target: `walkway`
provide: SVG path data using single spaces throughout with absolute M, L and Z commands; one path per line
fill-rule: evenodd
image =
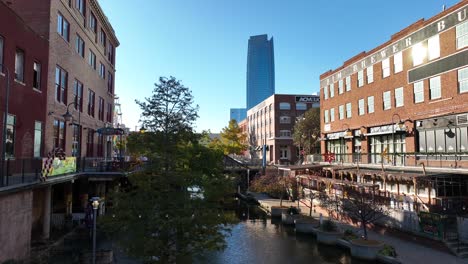
M 376 229 L 367 231 L 369 238 L 381 241 L 394 247 L 398 255 L 397 259 L 406 264 L 420 263 L 429 264 L 468 264 L 468 259 L 462 259 L 455 256 L 450 253 L 441 242 L 411 235 L 406 233 L 391 231 L 382 228 L 380 229 L 376 228 Z M 279 206 L 280 200 L 271 198 L 265 194 L 251 193 L 258 201 L 262 207 L 270 211 L 271 206 Z M 309 208 L 304 203 L 300 202 L 301 213 L 305 215 L 309 215 Z M 283 199 L 282 206 L 298 206 L 297 201 L 293 202 Z M 358 230 L 358 228 L 347 224 L 342 223 L 341 225 L 342 229 L 351 229 Z M 316 208 L 317 212 L 311 214 L 315 218 L 319 218 L 318 205 Z

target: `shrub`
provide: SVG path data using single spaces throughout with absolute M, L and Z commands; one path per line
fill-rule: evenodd
M 329 220 L 324 220 L 321 226 L 321 228 L 322 230 L 328 232 L 334 232 L 338 230 L 337 226 L 336 225 L 333 221 Z
M 287 214 L 293 215 L 295 215 L 299 214 L 299 210 L 295 207 L 290 207 L 289 209 L 288 207 Z
M 344 232 L 344 238 L 346 241 L 350 241 L 354 239 L 357 239 L 358 237 L 358 236 L 354 231 L 350 229 L 346 229 Z
M 395 248 L 393 246 L 385 244 L 383 248 L 379 251 L 380 254 L 385 256 L 394 257 L 394 258 L 398 256 L 397 255 Z

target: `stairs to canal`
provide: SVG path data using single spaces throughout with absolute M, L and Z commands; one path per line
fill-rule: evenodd
M 444 242 L 448 248 L 449 248 L 452 253 L 461 258 L 468 258 L 468 244 L 461 242 L 456 231 L 452 232 L 447 232 L 446 234 L 446 238 Z

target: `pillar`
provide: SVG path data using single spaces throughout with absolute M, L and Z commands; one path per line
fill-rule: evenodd
M 51 213 L 51 207 L 52 203 L 51 198 L 52 187 L 51 186 L 47 186 L 44 190 L 44 204 L 43 219 L 43 223 L 42 238 L 45 240 L 49 239 L 50 235 L 50 231 Z
M 70 183 L 65 183 L 64 186 L 64 195 L 65 211 L 65 215 L 72 215 L 72 200 L 73 202 L 72 196 L 73 192 L 72 190 L 73 185 L 70 181 Z

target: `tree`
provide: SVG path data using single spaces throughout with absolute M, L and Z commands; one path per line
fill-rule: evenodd
M 236 120 L 232 119 L 229 122 L 228 126 L 223 128 L 220 134 L 220 140 L 213 141 L 213 144 L 217 146 L 222 149 L 225 155 L 234 154 L 242 154 L 249 147 L 246 143 L 247 135 L 243 133 L 241 129 L 238 125 Z
M 304 116 L 299 118 L 295 124 L 293 131 L 293 141 L 295 145 L 303 149 L 305 153 L 312 153 L 317 144 L 317 140 L 320 134 L 320 108 L 312 108 L 305 112 Z
M 227 224 L 233 221 L 233 215 L 223 213 L 223 198 L 232 187 L 230 178 L 222 174 L 222 152 L 203 145 L 203 135 L 192 132 L 192 125 L 197 117 L 197 106 L 193 106 L 193 97 L 189 89 L 185 87 L 173 77 L 168 78 L 160 78 L 151 96 L 143 102 L 137 101 L 142 110 L 142 121 L 148 132 L 143 134 L 135 133 L 128 137 L 128 150 L 135 155 L 146 155 L 150 162 L 144 171 L 128 176 L 132 186 L 116 189 L 110 198 L 113 205 L 112 214 L 105 217 L 103 223 L 109 234 L 114 235 L 129 254 L 140 258 L 146 263 L 169 263 L 178 262 L 209 250 L 218 250 L 225 247 L 224 237 L 229 228 Z
M 346 214 L 352 219 L 361 223 L 361 227 L 363 231 L 365 241 L 368 238 L 367 233 L 367 226 L 387 216 L 389 213 L 384 204 L 383 204 L 378 200 L 374 199 L 372 195 L 364 193 L 364 190 L 348 190 L 348 199 L 343 200 L 343 209 Z
M 343 202 L 341 198 L 337 196 L 333 195 L 332 196 L 328 195 L 325 193 L 321 193 L 317 196 L 320 202 L 320 207 L 325 208 L 328 214 L 330 219 L 333 218 L 333 214 L 335 211 L 336 215 L 336 219 L 339 219 L 340 209 L 342 206 Z

